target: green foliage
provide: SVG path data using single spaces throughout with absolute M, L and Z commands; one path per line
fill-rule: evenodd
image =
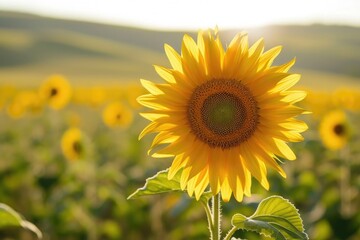
M 21 227 L 29 230 L 36 234 L 37 238 L 40 239 L 42 238 L 42 234 L 40 230 L 33 224 L 32 223 L 27 221 L 21 217 L 19 213 L 18 213 L 6 204 L 0 203 L 0 230 L 1 228 L 14 227 Z
M 295 239 L 309 239 L 304 231 L 303 224 L 297 209 L 287 200 L 279 196 L 272 196 L 262 201 L 259 205 L 256 211 L 252 216 L 248 218 L 241 214 L 235 214 L 232 220 L 232 224 L 239 229 L 254 231 L 267 236 L 271 236 L 278 240 Z M 181 172 L 178 172 L 171 181 L 168 178 L 168 170 L 162 170 L 152 177 L 147 179 L 145 185 L 141 188 L 137 189 L 134 193 L 129 196 L 128 199 L 132 199 L 141 197 L 177 191 L 181 191 L 180 182 Z M 200 200 L 204 203 L 207 204 L 212 195 L 211 193 L 205 193 Z
M 232 219 L 232 225 L 240 229 L 257 232 L 266 236 L 270 236 L 277 240 L 296 239 L 308 239 L 303 226 L 302 221 L 298 212 L 294 205 L 287 200 L 279 196 L 272 196 L 261 201 L 256 211 L 252 216 L 248 217 L 241 214 L 235 214 Z
M 105 240 L 126 239 L 208 239 L 208 230 L 204 211 L 199 203 L 189 198 L 181 190 L 178 183 L 174 184 L 176 191 L 165 194 L 156 194 L 149 197 L 128 201 L 127 197 L 145 183 L 144 178 L 169 166 L 171 160 L 156 160 L 147 156 L 146 151 L 151 143 L 145 138 L 142 142 L 137 140 L 138 134 L 145 125 L 142 119 L 136 118 L 134 124 L 128 129 L 108 129 L 102 122 L 100 109 L 71 104 L 61 112 L 55 112 L 47 109 L 41 114 L 14 120 L 8 117 L 5 110 L 0 111 L 0 152 L 2 153 L 0 161 L 0 198 L 2 202 L 10 203 L 13 208 L 25 215 L 27 220 L 34 224 L 43 232 L 45 240 L 101 239 Z M 311 131 L 303 143 L 294 144 L 293 148 L 299 158 L 295 161 L 284 164 L 287 178 L 283 179 L 270 170 L 268 176 L 272 187 L 268 193 L 253 180 L 253 198 L 245 197 L 241 205 L 233 200 L 223 205 L 224 229 L 236 212 L 249 216 L 255 211 L 258 201 L 257 196 L 281 195 L 290 199 L 300 211 L 305 227 L 310 239 L 317 239 L 326 233 L 327 239 L 359 239 L 358 227 L 360 223 L 359 212 L 359 194 L 355 195 L 347 205 L 352 207 L 351 215 L 342 215 L 340 208 L 341 202 L 347 199 L 340 192 L 339 184 L 342 177 L 339 166 L 344 166 L 345 158 L 349 159 L 349 187 L 356 194 L 359 181 L 359 141 L 355 139 L 350 143 L 348 155 L 341 155 L 326 150 L 316 137 L 316 120 L 308 120 Z M 80 161 L 68 162 L 61 153 L 60 140 L 63 132 L 68 126 L 67 119 L 76 112 L 81 120 L 79 126 L 91 140 L 92 155 Z M 260 239 L 256 232 L 248 231 L 236 231 L 233 237 L 243 239 Z M 13 230 L 0 229 L 0 239 L 10 234 L 14 235 Z M 206 204 L 212 193 L 205 193 L 201 199 Z M 162 173 L 160 182 L 167 179 L 166 173 Z M 12 239 L 30 239 L 16 236 Z M 353 119 L 360 121 L 357 114 Z M 326 219 L 326 225 L 321 221 Z
M 132 194 L 128 197 L 128 199 L 141 197 L 142 196 L 152 195 L 157 194 L 176 191 L 181 191 L 180 182 L 181 172 L 178 172 L 170 181 L 168 178 L 168 170 L 164 170 L 159 172 L 154 176 L 152 177 L 147 179 L 145 184 L 144 187 L 138 189 Z
M 132 199 L 144 196 L 152 195 L 171 192 L 179 191 L 183 191 L 182 190 L 180 186 L 181 171 L 177 172 L 175 176 L 170 180 L 168 178 L 168 169 L 166 170 L 160 171 L 155 175 L 154 176 L 147 179 L 145 185 L 141 188 L 137 189 L 134 193 L 129 196 L 128 199 Z M 203 203 L 207 203 L 210 199 L 213 193 L 209 192 L 205 192 L 200 198 L 200 199 Z

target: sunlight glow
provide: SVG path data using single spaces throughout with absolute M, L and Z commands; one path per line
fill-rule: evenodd
M 314 0 L 292 1 L 282 0 L 264 1 L 256 0 L 252 1 L 230 0 L 217 1 L 211 0 L 184 0 L 180 1 L 170 0 L 154 0 L 150 1 L 140 0 L 125 1 L 121 0 L 115 0 L 93 1 L 81 0 L 73 1 L 67 0 L 59 1 L 37 0 L 0 0 L 0 9 L 4 10 L 23 11 L 49 16 L 95 21 L 116 24 L 124 24 L 148 28 L 167 29 L 192 29 L 207 28 L 217 26 L 221 28 L 228 28 L 251 27 L 273 24 L 297 24 L 320 23 L 339 24 L 360 25 L 360 1 L 352 0 Z

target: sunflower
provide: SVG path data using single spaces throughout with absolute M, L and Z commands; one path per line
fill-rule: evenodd
M 119 102 L 112 102 L 106 106 L 103 112 L 103 120 L 106 125 L 110 127 L 126 127 L 132 122 L 133 116 L 131 110 L 121 103 Z
M 30 113 L 39 113 L 42 109 L 42 105 L 37 93 L 36 93 L 32 91 L 25 90 L 24 90 L 17 92 L 12 101 L 9 105 L 7 109 L 9 115 L 13 118 L 19 118 L 23 116 L 25 114 L 29 112 Z
M 153 110 L 141 115 L 152 122 L 142 131 L 139 138 L 149 133 L 157 132 L 150 149 L 155 157 L 164 157 L 175 156 L 167 177 L 171 180 L 177 172 L 182 169 L 180 187 L 187 189 L 189 196 L 194 195 L 198 200 L 209 184 L 213 195 L 220 193 L 224 201 L 229 201 L 232 195 L 241 202 L 244 194 L 250 196 L 251 176 L 255 177 L 265 189 L 269 189 L 266 165 L 274 169 L 285 178 L 285 173 L 278 163 L 279 157 L 294 161 L 295 155 L 285 142 L 296 142 L 304 140 L 300 133 L 307 129 L 307 124 L 294 118 L 305 111 L 293 104 L 305 98 L 306 92 L 289 90 L 300 79 L 300 75 L 287 73 L 290 67 L 294 64 L 294 60 L 280 66 L 270 66 L 281 50 L 280 46 L 265 52 L 263 38 L 249 48 L 247 34 L 243 33 L 236 35 L 225 51 L 217 33 L 210 30 L 198 32 L 197 44 L 189 35 L 184 35 L 180 56 L 170 45 L 165 45 L 165 51 L 173 68 L 155 66 L 155 70 L 167 83 L 158 84 L 145 80 L 140 80 L 149 93 L 138 98 L 139 103 Z
M 38 113 L 42 111 L 43 107 L 42 103 L 37 92 L 31 91 L 25 91 L 23 92 L 24 104 L 28 112 L 33 113 L 33 114 Z
M 65 132 L 62 137 L 61 141 L 61 145 L 62 151 L 66 158 L 70 160 L 77 160 L 83 158 L 85 153 L 84 144 L 84 138 L 83 134 L 80 129 L 76 128 L 77 127 L 72 127 L 65 131 Z
M 17 119 L 23 117 L 26 111 L 25 107 L 19 102 L 15 100 L 16 101 L 12 101 L 7 107 L 7 112 L 10 117 L 14 119 Z
M 95 108 L 101 106 L 105 101 L 107 96 L 105 88 L 100 86 L 94 86 L 90 87 L 84 87 L 76 88 L 74 89 L 72 101 L 75 103 L 83 105 L 87 105 Z
M 90 95 L 89 104 L 93 107 L 97 107 L 102 105 L 105 101 L 106 97 L 106 93 L 104 89 L 105 88 L 103 88 L 99 86 L 91 87 L 88 94 Z
M 3 86 L 0 86 L 0 110 L 6 107 L 8 103 L 12 97 L 16 92 L 16 89 L 14 87 L 5 85 L 1 85 Z
M 69 83 L 63 76 L 59 75 L 54 75 L 50 77 L 40 86 L 39 93 L 40 95 L 42 100 L 48 103 L 50 107 L 57 110 L 63 108 L 70 101 L 72 92 L 71 87 Z
M 353 89 L 349 89 L 341 88 L 342 89 L 337 89 L 333 94 L 332 99 L 335 106 L 340 108 L 344 108 L 348 110 L 354 111 L 358 111 L 356 110 L 359 109 L 359 91 L 357 91 Z
M 301 103 L 302 106 L 312 112 L 312 117 L 316 119 L 316 120 L 321 119 L 323 115 L 327 112 L 328 112 L 329 108 L 333 108 L 333 101 L 329 92 L 321 92 L 307 89 L 307 97 Z
M 320 128 L 319 130 L 321 139 L 325 147 L 332 150 L 336 150 L 340 149 L 344 147 L 348 141 L 350 137 L 350 130 L 348 121 L 346 115 L 343 111 L 339 110 L 335 110 L 330 112 L 325 115 L 320 123 Z

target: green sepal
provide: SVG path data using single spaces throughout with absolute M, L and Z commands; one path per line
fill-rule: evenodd
M 254 231 L 277 240 L 298 239 L 308 239 L 307 235 L 304 231 L 302 220 L 297 210 L 294 205 L 287 200 L 280 196 L 272 196 L 263 200 L 259 203 L 258 207 L 253 215 L 249 217 L 247 217 L 241 214 L 235 214 L 232 218 L 232 225 L 239 229 Z
M 42 234 L 40 230 L 33 224 L 29 222 L 22 218 L 23 217 L 13 209 L 7 205 L 2 203 L 0 203 L 0 229 L 8 227 L 21 227 L 29 230 L 36 234 L 37 238 L 40 239 L 42 238 Z
M 212 197 L 214 196 L 212 192 L 210 191 L 206 191 L 208 192 L 204 192 L 201 196 L 199 200 L 200 201 L 204 203 L 205 204 L 207 204 Z

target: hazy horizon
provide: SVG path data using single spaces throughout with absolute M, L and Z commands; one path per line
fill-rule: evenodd
M 107 0 L 105 4 L 91 3 L 81 0 L 71 3 L 64 1 L 55 3 L 42 0 L 34 0 L 30 1 L 20 0 L 14 0 L 10 1 L 0 0 L 0 10 L 5 11 L 20 12 L 48 17 L 83 21 L 116 25 L 122 25 L 146 29 L 167 30 L 197 30 L 201 28 L 212 28 L 217 26 L 221 29 L 246 28 L 262 27 L 272 25 L 310 25 L 314 24 L 335 25 L 360 26 L 360 15 L 356 9 L 360 9 L 360 2 L 353 0 L 333 0 L 329 1 L 321 0 L 315 2 L 308 0 L 297 3 L 287 4 L 287 1 L 281 0 L 277 0 L 270 2 L 261 1 L 243 2 L 229 0 L 223 1 L 220 6 L 216 1 L 194 1 L 186 0 L 181 2 L 157 0 L 151 2 L 136 0 L 125 3 L 119 1 Z

